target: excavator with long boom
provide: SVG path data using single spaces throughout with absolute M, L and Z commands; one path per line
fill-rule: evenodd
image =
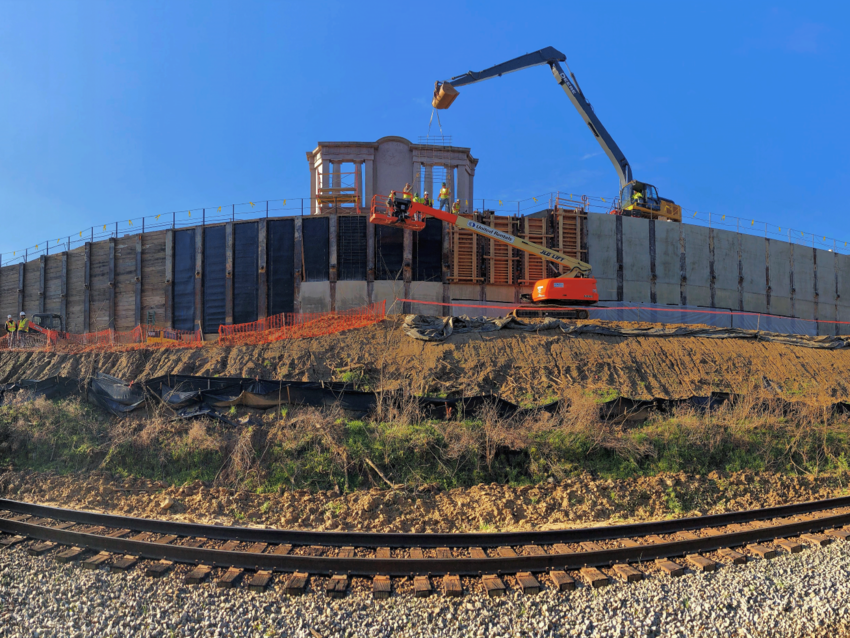
M 586 309 L 574 307 L 592 305 L 598 303 L 597 281 L 591 277 L 591 266 L 582 261 L 459 215 L 436 209 L 403 197 L 391 196 L 384 201 L 382 196 L 376 194 L 372 201 L 369 219 L 371 223 L 418 231 L 425 229 L 427 217 L 433 217 L 461 229 L 468 230 L 534 255 L 566 269 L 558 277 L 539 280 L 534 285 L 531 295 L 523 295 L 523 300 L 531 302 L 531 306 L 522 306 L 512 313 L 519 318 L 552 317 L 571 319 L 587 319 L 589 314 Z
M 570 71 L 569 78 L 562 68 L 560 62 L 566 63 L 566 56 L 551 46 L 478 72 L 471 71 L 442 82 L 436 81 L 432 106 L 437 109 L 448 109 L 459 95 L 456 88 L 535 66 L 548 65 L 553 75 L 585 122 L 616 169 L 620 184 L 620 193 L 617 208 L 613 212 L 620 215 L 681 222 L 681 208 L 671 200 L 659 197 L 656 188 L 650 184 L 633 179 L 631 167 L 626 158 L 598 118 L 584 95 L 574 74 Z

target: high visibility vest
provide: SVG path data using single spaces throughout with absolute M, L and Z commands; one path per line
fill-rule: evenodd
M 642 198 L 643 197 L 642 193 L 638 192 L 634 192 L 632 196 L 632 200 L 636 201 Z
M 455 202 L 452 207 L 452 212 L 455 213 L 459 213 L 460 209 L 460 205 L 459 202 Z
M 439 197 L 441 199 L 445 199 L 449 198 L 449 192 L 447 188 L 443 188 L 440 190 Z
M 10 333 L 15 332 L 16 330 L 16 323 L 14 320 L 10 320 L 5 323 L 5 330 Z
M 416 203 L 422 203 L 423 201 L 423 199 L 419 197 L 413 197 L 413 202 Z
M 28 332 L 29 330 L 29 322 L 28 318 L 24 317 L 18 324 L 18 326 L 17 330 L 21 332 Z
M 412 193 L 407 191 L 405 191 L 402 193 L 402 197 L 405 199 L 412 199 Z

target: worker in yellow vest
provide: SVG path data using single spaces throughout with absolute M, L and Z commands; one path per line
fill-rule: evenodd
M 406 183 L 403 189 L 402 198 L 411 200 L 413 196 L 412 187 L 410 183 Z
M 16 322 L 12 319 L 12 315 L 8 315 L 7 320 L 5 324 L 5 329 L 8 335 L 8 344 L 11 348 L 14 344 L 16 335 L 17 326 Z
M 449 210 L 450 198 L 450 194 L 449 190 L 446 185 L 446 182 L 443 182 L 441 189 L 439 193 L 439 209 L 448 212 Z
M 430 199 L 430 194 L 426 191 L 422 199 L 422 203 L 427 206 L 432 208 L 433 206 L 433 200 Z
M 457 199 L 452 206 L 452 210 L 451 212 L 456 215 L 460 213 L 460 203 L 459 199 Z
M 30 322 L 24 311 L 20 311 L 20 319 L 18 322 L 16 334 L 16 341 L 19 347 L 26 345 L 24 341 L 29 331 L 29 326 Z

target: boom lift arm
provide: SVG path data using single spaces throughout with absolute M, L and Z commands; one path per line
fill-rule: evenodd
M 622 190 L 632 179 L 632 170 L 625 156 L 595 114 L 590 104 L 586 99 L 574 75 L 570 71 L 571 81 L 559 63 L 566 61 L 566 56 L 551 46 L 538 51 L 521 56 L 512 60 L 489 68 L 479 72 L 470 71 L 460 76 L 456 76 L 445 82 L 436 82 L 433 104 L 435 108 L 444 109 L 449 107 L 457 95 L 453 88 L 478 82 L 538 65 L 549 65 L 553 75 L 585 122 L 616 169 Z

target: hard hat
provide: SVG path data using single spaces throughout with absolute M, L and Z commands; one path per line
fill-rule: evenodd
M 7 319 L 12 319 L 12 315 L 7 315 Z
M 21 311 L 20 314 L 21 316 L 25 316 L 27 314 L 23 311 Z
M 429 194 L 426 190 L 424 193 L 424 195 L 428 195 Z

